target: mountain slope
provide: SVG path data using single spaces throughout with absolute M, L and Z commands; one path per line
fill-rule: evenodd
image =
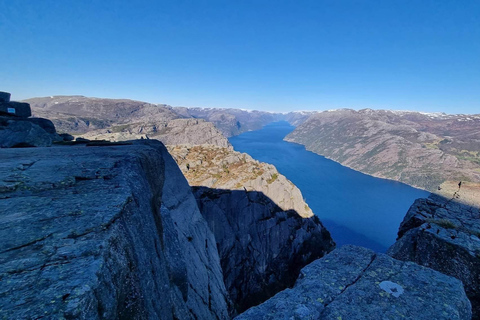
M 465 181 L 480 182 L 480 115 L 468 116 L 462 115 L 424 114 L 416 112 L 400 112 L 366 109 L 358 111 L 343 109 L 314 114 L 285 138 L 286 141 L 303 144 L 310 150 L 359 171 L 379 177 L 395 180 L 432 191 L 445 181 Z

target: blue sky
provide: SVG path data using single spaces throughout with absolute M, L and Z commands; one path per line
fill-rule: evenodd
M 342 107 L 431 111 L 454 113 L 480 113 L 480 0 L 441 0 L 311 1 L 211 0 L 183 1 L 33 0 L 0 0 L 0 90 L 11 92 L 16 100 L 38 96 L 78 94 L 88 96 L 134 99 L 177 106 L 228 107 L 281 111 L 296 110 L 322 110 Z

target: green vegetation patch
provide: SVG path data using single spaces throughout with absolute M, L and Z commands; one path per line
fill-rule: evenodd
M 278 177 L 278 175 L 279 174 L 276 173 L 272 174 L 270 179 L 267 179 L 267 183 L 270 184 L 274 182 Z

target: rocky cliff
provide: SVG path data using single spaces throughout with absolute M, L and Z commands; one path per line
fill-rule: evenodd
M 161 144 L 149 140 L 148 144 L 98 147 L 79 146 L 42 148 L 5 149 L 1 150 L 0 177 L 0 271 L 0 319 L 228 319 L 227 298 L 215 238 L 199 211 L 189 186 L 175 163 Z
M 149 104 L 144 102 L 122 99 L 112 99 L 90 98 L 79 96 L 54 96 L 56 97 L 36 98 L 25 100 L 31 104 L 33 113 L 52 120 L 59 132 L 65 132 L 91 140 L 98 140 L 121 141 L 144 138 L 148 138 L 160 140 L 165 144 L 210 144 L 225 147 L 229 147 L 229 142 L 213 124 L 200 119 L 183 119 L 184 117 L 174 112 L 170 106 Z
M 469 206 L 457 202 L 454 195 L 448 198 L 433 195 L 427 199 L 418 199 L 410 208 L 399 229 L 397 242 L 388 250 L 388 254 L 396 259 L 410 261 L 436 270 L 459 279 L 463 282 L 467 294 L 472 304 L 474 319 L 480 319 L 480 210 L 476 207 Z
M 417 112 L 401 112 L 365 109 L 358 111 L 343 109 L 314 114 L 285 138 L 285 140 L 305 145 L 307 149 L 334 160 L 354 169 L 374 176 L 396 180 L 434 192 L 444 181 L 463 181 L 480 182 L 480 130 L 480 115 L 462 115 L 424 114 Z
M 221 147 L 229 147 L 230 143 L 213 124 L 202 119 L 175 119 L 169 121 L 162 126 L 155 126 L 147 130 L 144 125 L 140 124 L 136 125 L 123 125 L 120 132 L 115 125 L 108 129 L 93 130 L 80 136 L 92 140 L 100 140 L 121 141 L 144 138 L 155 139 L 160 141 L 167 145 L 187 144 L 194 145 L 213 145 Z
M 297 319 L 353 320 L 378 319 L 442 319 L 446 320 L 471 318 L 470 304 L 466 296 L 461 282 L 456 279 L 410 262 L 398 261 L 384 254 L 379 254 L 367 249 L 353 246 L 344 246 L 303 268 L 293 288 L 282 291 L 266 302 L 245 312 L 235 319 L 241 320 L 246 319 L 284 320 Z
M 184 174 L 191 186 L 202 186 L 210 188 L 262 192 L 284 211 L 293 210 L 300 216 L 305 218 L 313 216 L 313 213 L 305 202 L 299 189 L 290 181 L 284 176 L 279 173 L 273 165 L 255 160 L 246 153 L 237 152 L 230 148 L 224 148 L 213 146 L 196 146 L 179 145 L 175 146 L 169 146 L 168 149 Z
M 317 258 L 321 257 L 334 248 L 334 243 L 329 233 L 304 202 L 300 191 L 271 165 L 253 160 L 250 156 L 229 149 L 210 146 L 170 146 L 169 150 L 192 186 L 199 207 L 215 236 L 220 256 L 226 287 L 234 303 L 235 311 L 240 312 L 264 301 L 280 291 L 293 284 L 301 268 Z

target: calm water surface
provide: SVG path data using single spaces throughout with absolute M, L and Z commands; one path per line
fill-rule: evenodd
M 306 150 L 303 146 L 283 141 L 284 137 L 295 128 L 285 122 L 278 122 L 265 126 L 262 130 L 247 132 L 235 137 L 229 138 L 236 151 L 249 153 L 255 159 L 272 164 L 301 190 L 305 200 L 331 233 L 338 246 L 349 244 L 361 245 L 381 252 L 385 251 L 395 240 L 399 225 L 413 201 L 418 198 L 427 197 L 429 193 L 398 182 L 372 177 L 353 170 Z

